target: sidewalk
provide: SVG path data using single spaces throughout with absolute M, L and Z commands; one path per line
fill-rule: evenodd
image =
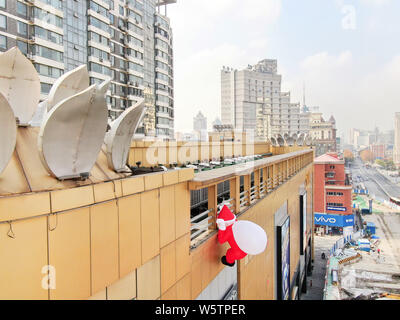
M 314 235 L 314 246 L 315 254 L 314 259 L 312 276 L 307 278 L 307 293 L 303 294 L 302 295 L 300 300 L 323 300 L 323 294 L 325 283 L 326 268 L 327 260 L 329 256 L 329 252 L 335 242 L 341 238 L 341 236 L 322 236 L 324 237 Z M 326 258 L 322 260 L 321 255 L 324 251 Z

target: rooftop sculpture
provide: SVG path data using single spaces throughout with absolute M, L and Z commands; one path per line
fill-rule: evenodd
M 39 104 L 40 96 L 40 79 L 32 63 L 15 47 L 0 55 L 0 174 L 7 166 L 16 148 L 17 126 L 28 126 L 33 123 L 40 126 L 40 131 L 38 137 L 38 152 L 43 166 L 50 175 L 60 180 L 79 178 L 83 179 L 88 178 L 100 152 L 106 136 L 108 121 L 108 110 L 105 97 L 111 80 L 89 86 L 89 74 L 85 64 L 65 74 L 55 81 L 46 100 Z M 120 118 L 112 123 L 110 132 L 107 136 L 107 153 L 110 168 L 117 172 L 125 170 L 132 138 L 145 112 L 144 99 L 137 104 L 123 112 Z
M 131 142 L 134 134 L 143 118 L 145 111 L 145 102 L 143 98 L 133 106 L 125 110 L 115 121 L 111 123 L 111 130 L 108 132 L 106 137 L 107 155 L 108 164 L 110 168 L 117 172 L 122 172 L 127 170 L 126 164 L 128 159 Z
M 36 70 L 32 63 L 22 54 L 18 48 L 14 47 L 6 52 L 0 54 L 0 93 L 2 93 L 7 100 L 13 111 L 15 116 L 18 120 L 18 124 L 21 126 L 28 126 L 35 112 L 40 99 L 40 80 Z
M 17 129 L 16 120 L 13 111 L 5 97 L 0 92 L 0 128 L 1 132 L 0 137 L 0 175 L 9 162 L 11 158 L 15 148 L 16 142 Z

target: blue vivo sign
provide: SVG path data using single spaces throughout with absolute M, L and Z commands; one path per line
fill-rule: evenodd
M 335 215 L 319 214 L 315 213 L 314 216 L 314 221 L 315 225 L 329 226 L 334 227 L 342 227 L 353 226 L 354 224 L 354 215 Z

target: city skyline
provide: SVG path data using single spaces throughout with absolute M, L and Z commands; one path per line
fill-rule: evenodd
M 394 129 L 393 116 L 400 101 L 396 93 L 396 82 L 400 81 L 400 47 L 390 40 L 399 29 L 395 15 L 400 6 L 399 2 L 366 0 L 348 1 L 333 0 L 326 3 L 314 0 L 308 0 L 301 3 L 275 0 L 252 0 L 253 6 L 259 8 L 253 11 L 251 6 L 242 6 L 239 1 L 199 2 L 189 0 L 170 6 L 168 13 L 174 33 L 175 61 L 175 95 L 176 113 L 175 130 L 180 131 L 190 130 L 188 118 L 192 118 L 199 109 L 210 119 L 215 119 L 215 110 L 221 108 L 220 85 L 220 71 L 223 66 L 242 69 L 263 59 L 279 59 L 278 73 L 283 75 L 282 90 L 291 92 L 293 102 L 303 103 L 303 86 L 306 85 L 306 105 L 319 107 L 324 114 L 333 114 L 337 121 L 338 135 L 346 134 L 354 125 L 352 119 L 358 115 L 363 129 L 372 130 L 377 126 L 383 129 Z M 202 92 L 194 102 L 192 97 L 200 87 Z M 196 11 L 196 20 L 190 16 Z

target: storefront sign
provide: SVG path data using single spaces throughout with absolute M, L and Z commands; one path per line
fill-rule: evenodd
M 347 208 L 343 207 L 336 207 L 328 206 L 327 209 L 329 211 L 337 211 L 346 212 L 347 210 Z
M 354 215 L 335 215 L 319 214 L 315 213 L 314 216 L 314 221 L 315 225 L 325 226 L 336 227 L 344 227 L 353 226 L 354 224 Z

